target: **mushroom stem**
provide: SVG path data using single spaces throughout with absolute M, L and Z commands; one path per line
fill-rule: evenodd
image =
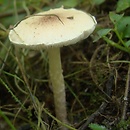
M 66 104 L 66 100 L 65 87 L 64 80 L 62 72 L 63 72 L 61 64 L 60 49 L 61 48 L 55 47 L 51 47 L 53 48 L 48 48 L 49 65 L 50 81 L 51 79 L 53 94 L 54 94 L 54 98 L 55 110 L 56 116 L 61 122 L 66 123 L 67 123 L 67 117 Z M 63 130 L 63 128 L 61 129 Z

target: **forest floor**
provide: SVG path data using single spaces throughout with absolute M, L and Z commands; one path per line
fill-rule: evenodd
M 20 53 L 21 57 L 20 61 L 26 73 L 24 78 L 15 57 L 15 49 L 8 39 L 8 34 L 10 27 L 30 13 L 31 14 L 59 6 L 63 4 L 65 8 L 75 7 L 76 8 L 90 13 L 95 16 L 98 24 L 93 34 L 86 39 L 74 45 L 62 47 L 61 50 L 62 67 L 66 86 L 66 94 L 68 117 L 69 122 L 74 129 L 81 130 L 126 130 L 130 129 L 130 95 L 129 91 L 130 81 L 130 54 L 129 43 L 130 33 L 125 30 L 125 37 L 114 23 L 117 20 L 110 16 L 110 12 L 117 13 L 119 17 L 123 14 L 129 19 L 129 15 L 130 11 L 128 7 L 119 11 L 120 5 L 119 1 L 108 0 L 104 1 L 96 0 L 91 1 L 81 0 L 82 1 L 74 0 L 65 2 L 58 0 L 53 1 L 49 0 L 47 1 L 39 0 L 21 1 L 13 0 L 9 2 L 8 0 L 0 0 L 1 9 L 0 10 L 0 130 L 37 130 L 42 130 L 41 126 L 43 125 L 45 130 L 58 130 L 57 122 L 51 115 L 55 116 L 53 99 L 53 95 L 50 86 L 48 71 L 48 62 L 47 53 L 44 51 L 35 51 L 22 48 Z M 37 108 L 40 115 L 36 114 L 31 95 L 28 93 L 25 78 L 29 85 L 31 92 L 38 99 Z M 101 37 L 101 33 L 99 33 L 101 29 L 106 29 L 108 32 L 104 35 L 108 37 L 107 41 L 105 37 Z M 127 30 L 127 28 L 124 29 L 124 24 L 129 28 L 129 23 L 130 22 L 121 24 L 121 29 Z M 42 123 L 38 120 L 42 119 Z

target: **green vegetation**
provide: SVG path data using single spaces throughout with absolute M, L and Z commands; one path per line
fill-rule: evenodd
M 36 51 L 25 49 L 20 49 L 19 58 L 20 64 L 15 55 L 15 49 L 8 39 L 8 32 L 13 25 L 24 18 L 24 17 L 38 12 L 47 10 L 51 8 L 61 7 L 63 4 L 65 8 L 70 8 L 72 7 L 86 11 L 90 13 L 96 17 L 98 24 L 96 30 L 91 36 L 80 43 L 66 47 L 61 48 L 61 52 L 62 64 L 64 72 L 66 86 L 68 115 L 68 119 L 71 125 L 62 124 L 72 130 L 110 130 L 108 129 L 117 130 L 125 130 L 130 129 L 130 120 L 129 116 L 130 110 L 130 97 L 129 93 L 130 73 L 130 18 L 130 0 L 117 0 L 119 1 L 107 0 L 36 0 L 0 0 L 0 121 L 0 130 L 18 130 L 30 128 L 34 130 L 58 130 L 59 128 L 58 124 L 63 123 L 55 118 L 54 110 L 53 95 L 51 89 L 51 85 L 49 81 L 48 68 L 48 58 L 46 52 L 42 51 Z

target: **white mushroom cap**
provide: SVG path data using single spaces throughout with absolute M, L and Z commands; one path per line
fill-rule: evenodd
M 93 31 L 94 30 L 97 23 L 94 17 L 82 11 L 77 10 L 73 8 L 69 9 L 59 8 L 55 9 L 52 9 L 48 11 L 39 13 L 26 18 L 21 21 L 12 28 L 9 33 L 9 38 L 11 42 L 22 47 L 32 48 L 34 49 L 43 48 L 47 48 L 50 46 L 55 46 L 59 47 L 77 43 L 79 41 L 88 37 Z

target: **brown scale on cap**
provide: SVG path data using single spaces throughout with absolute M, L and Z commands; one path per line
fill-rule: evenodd
M 72 9 L 57 8 L 59 9 L 52 9 L 48 11 L 32 15 L 28 17 L 17 23 L 14 27 L 10 32 L 9 37 L 10 39 L 13 43 L 22 47 L 34 48 L 35 45 L 35 49 L 43 48 L 47 48 L 50 46 L 60 46 L 58 47 L 66 46 L 68 45 L 77 43 L 77 42 L 86 38 L 92 33 L 95 28 L 96 24 L 96 21 L 94 17 L 82 11 L 71 8 Z

